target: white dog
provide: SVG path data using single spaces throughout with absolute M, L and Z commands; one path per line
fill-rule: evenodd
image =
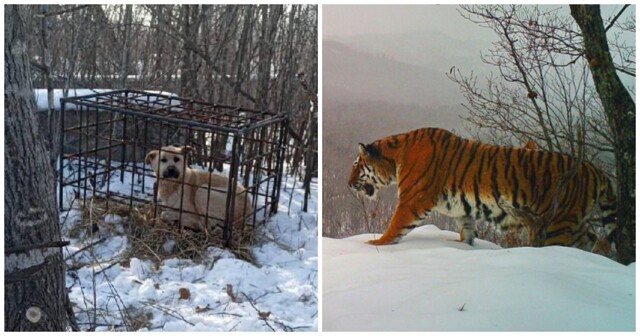
M 145 156 L 145 162 L 151 164 L 155 175 L 158 179 L 157 188 L 157 201 L 160 205 L 171 208 L 164 210 L 161 214 L 162 219 L 168 221 L 180 221 L 181 227 L 187 227 L 198 230 L 204 231 L 207 239 L 209 235 L 208 228 L 213 223 L 219 223 L 224 221 L 226 210 L 226 202 L 229 183 L 228 177 L 190 168 L 186 161 L 186 155 L 193 149 L 188 146 L 166 146 L 158 150 L 152 150 Z M 242 185 L 237 183 L 234 211 L 231 215 L 231 223 L 236 223 L 247 211 L 247 191 Z

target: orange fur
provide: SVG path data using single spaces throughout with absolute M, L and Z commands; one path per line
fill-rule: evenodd
M 595 245 L 595 235 L 585 222 L 599 209 L 604 223 L 613 231 L 615 216 L 615 197 L 608 178 L 592 164 L 578 161 L 567 155 L 552 153 L 533 148 L 528 144 L 523 148 L 501 147 L 464 139 L 442 129 L 426 128 L 384 138 L 367 145 L 362 144 L 349 179 L 349 186 L 362 196 L 375 197 L 379 189 L 394 182 L 398 183 L 398 200 L 395 212 L 385 233 L 378 239 L 368 241 L 375 245 L 395 243 L 415 227 L 420 225 L 430 211 L 437 211 L 455 219 L 461 227 L 460 239 L 472 245 L 475 234 L 475 220 L 482 219 L 507 227 L 523 223 L 529 228 L 531 243 L 536 246 L 561 245 L 590 249 Z
M 523 147 L 524 149 L 535 150 L 541 150 L 541 149 L 533 140 L 529 139 L 525 145 Z

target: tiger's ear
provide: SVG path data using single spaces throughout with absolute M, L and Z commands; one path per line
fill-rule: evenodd
M 365 145 L 361 143 L 359 143 L 359 150 L 360 156 L 376 158 L 380 156 L 380 152 L 379 151 L 375 146 L 371 145 Z
M 362 157 L 362 156 L 366 156 L 367 155 L 366 150 L 366 148 L 364 144 L 360 143 L 359 143 L 358 147 L 359 151 L 359 155 Z

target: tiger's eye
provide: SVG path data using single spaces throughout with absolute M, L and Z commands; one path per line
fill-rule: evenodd
M 174 157 L 174 162 L 176 162 L 180 161 L 180 158 L 178 157 Z
M 166 157 L 163 157 L 161 160 L 161 161 L 166 163 L 167 161 Z

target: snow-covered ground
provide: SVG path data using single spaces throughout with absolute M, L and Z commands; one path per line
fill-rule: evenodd
M 87 240 L 69 239 L 73 243 L 65 249 L 65 257 L 79 252 L 67 261 L 70 266 L 89 264 L 76 270 L 67 272 L 66 283 L 80 327 L 85 329 L 97 324 L 97 330 L 126 330 L 125 323 L 131 329 L 163 331 L 314 331 L 318 329 L 318 307 L 317 180 L 312 183 L 312 194 L 308 214 L 301 211 L 304 192 L 299 182 L 294 186 L 294 178 L 290 177 L 283 182 L 279 211 L 261 230 L 264 242 L 251 248 L 257 265 L 236 258 L 229 252 L 219 248 L 208 248 L 209 262 L 197 263 L 190 260 L 169 259 L 158 264 L 132 257 L 128 264 L 117 262 L 129 245 L 126 235 L 103 236 L 104 241 L 84 251 L 79 251 L 85 246 L 100 239 Z M 67 226 L 77 220 L 80 212 L 76 209 L 60 216 Z M 105 221 L 122 226 L 122 218 L 112 215 Z
M 560 247 L 502 249 L 490 242 L 476 240 L 473 247 L 454 241 L 458 236 L 456 232 L 442 231 L 432 225 L 416 228 L 397 245 L 376 247 L 363 243 L 373 237 L 370 233 L 342 239 L 323 238 L 323 309 L 323 331 L 635 331 L 635 264 L 624 266 L 604 257 L 574 248 Z

